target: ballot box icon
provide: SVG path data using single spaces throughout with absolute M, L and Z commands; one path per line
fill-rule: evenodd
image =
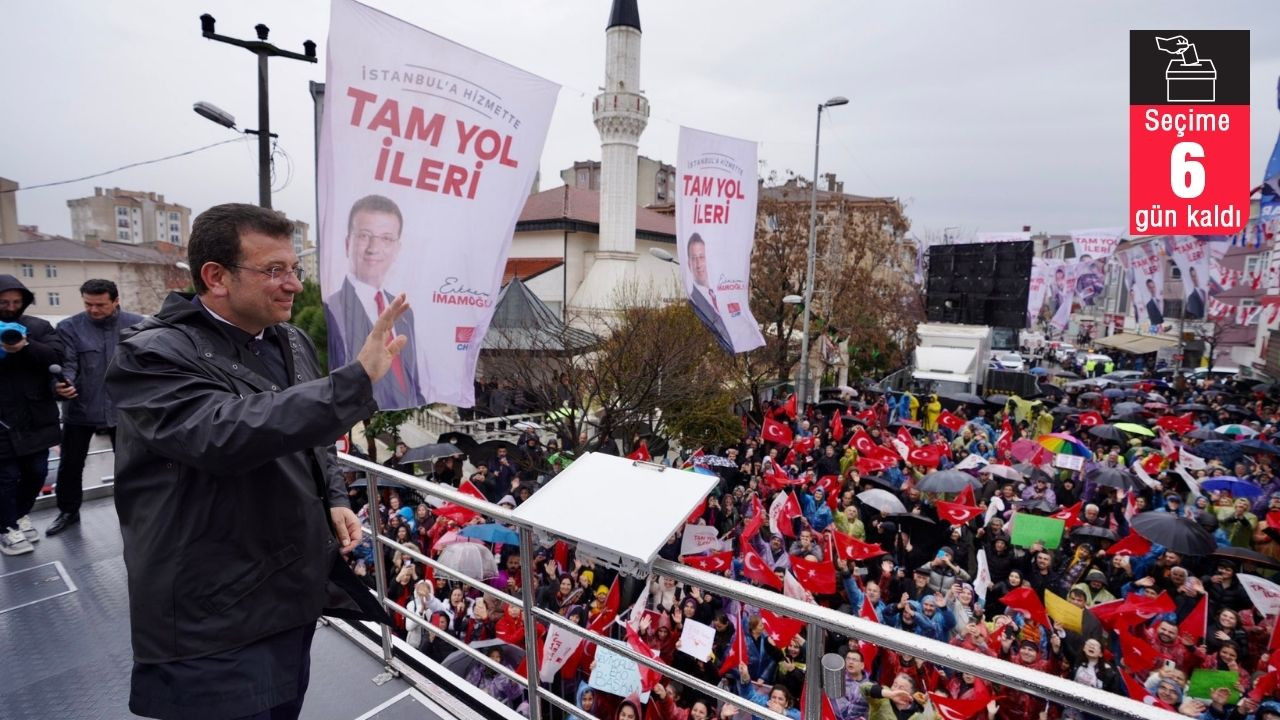
M 1217 73 L 1215 65 L 1211 59 L 1199 57 L 1195 44 L 1190 42 L 1185 36 L 1178 35 L 1168 38 L 1156 37 L 1158 50 L 1176 56 L 1170 60 L 1165 72 L 1166 101 L 1172 103 L 1182 103 L 1215 102 Z

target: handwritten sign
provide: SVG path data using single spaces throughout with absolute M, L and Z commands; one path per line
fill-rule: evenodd
M 613 652 L 603 646 L 597 646 L 594 666 L 588 681 L 592 688 L 625 698 L 633 694 L 639 694 L 642 688 L 640 673 L 637 663 Z
M 682 534 L 681 549 L 681 555 L 698 555 L 708 551 L 715 551 L 720 549 L 720 543 L 718 537 L 717 530 L 714 526 L 687 524 Z
M 691 656 L 700 661 L 707 662 L 711 657 L 715 634 L 715 630 L 711 627 L 695 620 L 685 619 L 683 623 L 683 630 L 677 645 L 677 650 Z

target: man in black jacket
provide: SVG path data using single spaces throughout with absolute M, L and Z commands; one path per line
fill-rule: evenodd
M 0 321 L 7 327 L 0 327 L 0 552 L 9 555 L 31 553 L 38 534 L 27 517 L 48 474 L 48 450 L 59 442 L 59 417 L 49 365 L 61 363 L 63 346 L 52 326 L 42 319 L 24 313 L 34 301 L 34 295 L 16 277 L 0 274 Z
M 375 412 L 372 384 L 387 373 L 407 338 L 387 340 L 389 329 L 408 308 L 402 296 L 391 301 L 352 362 L 323 377 L 310 338 L 288 322 L 302 275 L 291 242 L 293 224 L 278 213 L 249 205 L 219 205 L 201 214 L 193 223 L 188 260 L 197 297 L 171 294 L 158 314 L 127 332 L 107 373 L 107 387 L 118 413 L 115 499 L 124 543 L 134 657 L 130 710 L 147 717 L 197 719 L 254 717 L 297 718 L 308 683 L 310 646 L 317 617 L 329 607 L 375 613 L 339 554 L 355 547 L 362 535 L 336 464 L 334 443 L 350 426 Z

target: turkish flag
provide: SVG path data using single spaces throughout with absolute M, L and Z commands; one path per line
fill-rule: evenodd
M 865 456 L 871 455 L 872 448 L 876 447 L 875 442 L 865 430 L 858 428 L 851 436 L 848 445 L 853 447 L 860 455 Z
M 1001 431 L 996 441 L 996 447 L 1001 455 L 1005 454 L 1012 446 L 1014 434 L 1011 422 L 1006 414 L 1001 426 Z
M 783 412 L 788 418 L 795 419 L 797 416 L 797 400 L 796 395 L 792 393 L 782 407 Z
M 760 614 L 765 629 L 765 633 L 772 644 L 779 649 L 785 649 L 791 641 L 804 627 L 804 621 L 777 615 L 765 609 L 761 609 Z
M 765 472 L 763 476 L 764 483 L 768 488 L 774 491 L 780 490 L 790 485 L 798 485 L 804 481 L 800 478 L 794 478 L 789 475 L 784 466 L 778 463 L 771 463 L 769 467 Z
M 1130 594 L 1121 610 L 1121 614 L 1130 615 L 1145 621 L 1149 620 L 1158 615 L 1175 612 L 1176 607 L 1170 595 L 1165 591 L 1153 598 L 1144 595 Z
M 970 483 L 966 485 L 957 496 L 955 500 L 956 503 L 964 505 L 977 505 L 973 487 Z
M 936 712 L 937 717 L 941 720 L 969 720 L 980 713 L 985 714 L 987 705 L 991 700 L 986 697 L 978 697 L 970 699 L 959 699 L 946 697 L 935 693 L 928 693 L 928 697 Z
M 751 515 L 744 526 L 741 537 L 744 541 L 749 540 L 756 535 L 766 518 L 766 513 L 758 495 L 753 495 L 750 504 Z
M 652 460 L 652 456 L 647 445 L 647 441 L 642 439 L 636 449 L 631 453 L 627 455 L 627 458 L 636 461 L 648 462 Z
M 837 556 L 847 561 L 863 561 L 888 553 L 878 544 L 864 542 L 851 535 L 832 530 L 832 536 Z
M 793 493 L 787 493 L 785 501 L 781 507 L 777 521 L 778 529 L 785 537 L 797 537 L 794 528 L 793 519 L 803 517 L 801 506 Z
M 820 692 L 821 701 L 820 714 L 819 720 L 839 720 L 832 705 L 831 700 L 825 692 Z M 802 692 L 798 706 L 801 710 L 806 707 L 807 699 L 807 683 L 802 688 Z
M 1180 635 L 1190 636 L 1198 645 L 1206 638 L 1208 613 L 1207 604 L 1208 594 L 1201 596 L 1194 609 L 1183 620 L 1179 625 Z
M 765 417 L 762 427 L 761 436 L 765 441 L 776 443 L 783 445 L 790 445 L 793 439 L 793 434 L 790 428 L 786 425 L 771 418 Z
M 789 466 L 798 464 L 797 452 L 795 448 L 791 447 L 782 464 Z
M 887 470 L 895 464 L 876 458 L 862 456 L 856 462 L 856 466 L 860 475 L 867 475 Z
M 640 636 L 635 628 L 628 624 L 626 628 L 627 643 L 635 652 L 656 660 L 659 656 L 658 651 L 651 649 Z M 642 692 L 648 692 L 662 680 L 661 673 L 641 663 L 636 663 L 639 670 L 642 682 Z
M 895 437 L 904 444 L 905 444 L 908 450 L 912 449 L 916 447 L 916 441 L 909 431 L 904 427 L 899 427 Z
M 909 464 L 921 467 L 932 468 L 938 467 L 941 459 L 941 449 L 936 445 L 926 445 L 909 450 L 907 460 Z
M 819 561 L 810 561 L 796 555 L 790 555 L 791 567 L 801 585 L 807 590 L 815 595 L 824 594 L 832 594 L 836 592 L 836 576 L 834 566 L 830 563 Z
M 1067 529 L 1072 528 L 1081 524 L 1079 517 L 1083 507 L 1083 499 L 1074 505 L 1067 507 L 1063 507 L 1051 514 L 1047 517 L 1063 520 Z
M 1165 459 L 1163 455 L 1159 453 L 1151 453 L 1141 460 L 1141 467 L 1149 474 L 1154 475 L 1158 473 Z
M 874 409 L 869 408 L 853 414 L 853 418 L 856 422 L 860 422 L 865 425 L 869 425 L 874 423 L 876 419 L 876 414 Z
M 747 578 L 761 584 L 778 590 L 782 589 L 783 584 L 781 580 L 766 564 L 761 556 L 748 546 L 744 546 L 742 556 L 743 575 Z
M 1268 529 L 1275 529 L 1280 530 L 1280 511 L 1272 511 L 1267 514 L 1265 519 L 1267 523 Z
M 588 629 L 599 634 L 604 634 L 617 616 L 620 604 L 620 592 L 617 577 L 615 577 L 610 587 L 604 606 L 598 614 L 589 621 Z
M 874 663 L 879 648 L 873 643 L 862 641 L 859 646 L 865 663 L 869 665 Z M 864 593 L 862 607 L 859 612 L 859 616 L 869 621 L 879 623 L 880 621 L 868 597 Z
M 1101 415 L 1095 411 L 1089 411 L 1081 414 L 1078 417 L 1078 422 L 1081 427 L 1092 427 L 1104 424 L 1104 421 Z
M 835 475 L 825 475 L 816 481 L 816 487 L 821 488 L 824 492 L 827 504 L 834 512 L 837 508 L 837 504 L 838 497 L 841 487 L 841 483 L 839 477 Z
M 1010 609 L 1019 610 L 1030 616 L 1032 620 L 1047 628 L 1051 627 L 1044 605 L 1033 589 L 1027 586 L 1023 586 L 1009 592 L 1000 598 L 1000 602 Z
M 1182 433 L 1189 432 L 1194 426 L 1194 422 L 1184 416 L 1170 415 L 1158 417 L 1155 422 L 1156 426 L 1169 432 Z
M 706 510 L 707 502 L 705 495 L 702 499 L 686 519 L 686 524 L 696 524 L 698 520 L 702 518 Z
M 1122 651 L 1124 667 L 1129 673 L 1144 673 L 1154 667 L 1160 656 L 1156 649 L 1147 641 L 1128 632 L 1121 632 L 1119 638 Z
M 742 624 L 740 618 L 730 618 L 735 630 L 734 639 L 725 655 L 718 672 L 723 675 L 749 661 L 749 656 L 745 641 L 746 629 Z
M 950 502 L 938 500 L 935 504 L 939 520 L 945 521 L 953 526 L 962 525 L 983 514 L 984 510 L 981 508 Z
M 1128 693 L 1131 699 L 1166 710 L 1175 711 L 1175 708 L 1160 700 L 1146 690 L 1145 686 L 1141 683 L 1133 678 L 1130 672 L 1121 672 Z
M 830 430 L 833 441 L 838 442 L 843 439 L 844 430 L 842 417 L 842 413 L 838 410 L 834 414 L 830 426 Z
M 465 525 L 478 518 L 479 514 L 458 504 L 446 502 L 432 512 L 438 516 L 453 520 L 460 525 Z M 464 480 L 459 486 L 458 491 L 463 494 L 487 502 L 486 496 L 469 480 Z
M 949 412 L 944 410 L 939 415 L 937 419 L 938 424 L 954 432 L 960 431 L 966 423 L 962 418 Z
M 495 633 L 498 638 L 508 643 L 519 647 L 523 646 L 525 629 L 523 619 L 504 613 L 500 619 L 495 623 Z
M 887 462 L 891 462 L 895 464 L 904 457 L 898 453 L 891 449 L 882 445 L 873 446 L 871 457 Z
M 731 550 L 699 556 L 682 556 L 679 560 L 683 563 L 700 570 L 711 573 L 719 574 L 729 569 L 732 565 L 733 555 Z
M 557 540 L 554 549 L 553 556 L 561 572 L 564 572 L 569 566 L 569 556 L 570 548 L 568 542 L 561 540 Z

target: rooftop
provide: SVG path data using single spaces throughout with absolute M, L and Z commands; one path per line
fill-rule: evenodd
M 517 221 L 516 232 L 544 229 L 567 229 L 583 232 L 599 233 L 600 192 L 566 186 L 561 186 L 529 196 Z M 675 238 L 675 218 L 643 207 L 637 207 L 636 218 L 637 236 L 655 240 L 673 242 Z

